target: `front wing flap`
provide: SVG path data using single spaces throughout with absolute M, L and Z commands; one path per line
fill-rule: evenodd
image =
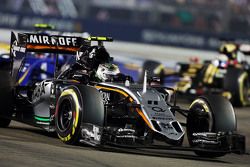
M 215 152 L 224 152 L 229 153 L 244 154 L 246 150 L 245 149 L 245 136 L 238 134 L 222 133 L 218 132 L 220 133 L 196 133 L 192 135 L 196 137 L 194 137 L 193 142 L 195 144 L 194 148 L 198 150 L 204 151 Z

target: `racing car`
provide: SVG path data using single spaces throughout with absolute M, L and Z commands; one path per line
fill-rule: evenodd
M 56 36 L 26 33 L 20 33 L 16 34 L 12 32 L 11 39 L 11 62 L 0 67 L 0 103 L 1 107 L 0 114 L 0 127 L 6 127 L 10 124 L 11 120 L 15 120 L 41 128 L 49 132 L 56 132 L 60 140 L 67 144 L 85 143 L 95 147 L 104 147 L 107 145 L 116 147 L 125 146 L 130 146 L 133 148 L 139 148 L 143 147 L 148 148 L 178 149 L 183 148 L 183 140 L 186 132 L 190 146 L 186 149 L 193 150 L 198 156 L 213 157 L 223 156 L 228 153 L 236 153 L 240 154 L 245 152 L 245 137 L 237 133 L 237 123 L 233 107 L 229 101 L 221 96 L 205 96 L 199 97 L 193 101 L 188 109 L 184 109 L 178 106 L 176 102 L 175 90 L 171 88 L 158 86 L 148 81 L 147 73 L 145 73 L 143 84 L 138 84 L 127 77 L 117 80 L 115 78 L 121 75 L 115 65 L 109 65 L 99 64 L 97 71 L 106 72 L 101 75 L 107 79 L 109 74 L 115 71 L 115 76 L 111 75 L 109 79 L 100 81 L 90 80 L 86 83 L 87 70 L 87 66 L 80 61 L 79 56 L 82 52 L 87 53 L 87 59 L 93 62 L 96 55 L 88 51 L 89 49 L 100 50 L 104 51 L 104 41 L 112 41 L 112 37 L 95 37 L 83 38 L 71 36 Z M 18 83 L 17 76 L 18 72 L 22 66 L 27 52 L 34 52 L 57 53 L 66 53 L 72 55 L 76 54 L 77 60 L 73 66 L 61 72 L 57 67 L 55 69 L 53 78 L 34 83 L 28 86 L 23 86 Z M 184 122 L 178 121 L 175 116 L 178 112 L 185 118 Z M 99 59 L 105 56 L 111 61 L 107 53 L 99 55 Z M 98 45 L 92 45 L 92 41 L 98 41 Z M 162 141 L 167 146 L 161 146 Z M 58 65 L 56 60 L 55 67 Z
M 250 51 L 250 46 L 246 44 L 239 45 L 234 43 L 224 43 L 220 48 L 220 52 L 217 57 L 213 60 L 206 60 L 202 63 L 197 62 L 185 63 L 177 63 L 174 69 L 166 68 L 162 63 L 152 60 L 148 60 L 143 63 L 141 71 L 149 70 L 151 76 L 159 77 L 161 81 L 160 84 L 167 86 L 171 86 L 175 87 L 180 95 L 186 95 L 183 97 L 187 97 L 192 99 L 198 95 L 211 94 L 218 94 L 223 96 L 230 100 L 234 106 L 245 106 L 250 104 L 250 66 L 246 60 L 244 55 L 249 55 Z M 142 82 L 143 75 L 142 71 L 137 74 L 139 77 L 139 82 Z

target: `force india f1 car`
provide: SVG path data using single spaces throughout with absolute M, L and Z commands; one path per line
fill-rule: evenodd
M 27 52 L 47 52 L 75 54 L 80 47 L 91 47 L 91 40 L 98 40 L 98 47 L 103 47 L 103 41 L 111 41 L 111 38 L 99 37 L 85 39 L 77 37 L 61 36 L 52 36 L 26 33 L 22 34 L 18 34 L 18 38 L 12 32 L 11 43 L 11 63 L 2 65 L 0 71 L 0 102 L 1 106 L 0 115 L 0 127 L 7 127 L 11 120 L 15 120 L 36 126 L 44 129 L 50 132 L 56 132 L 61 140 L 67 144 L 74 144 L 78 142 L 86 143 L 97 147 L 101 147 L 106 145 L 119 146 L 126 146 L 156 148 L 162 147 L 157 141 L 163 141 L 168 147 L 163 148 L 183 148 L 182 145 L 185 132 L 190 145 L 189 149 L 193 150 L 197 154 L 201 156 L 213 157 L 222 156 L 228 153 L 245 153 L 245 137 L 237 133 L 236 117 L 232 106 L 229 101 L 222 97 L 218 96 L 206 96 L 200 97 L 193 101 L 188 109 L 182 109 L 176 105 L 175 93 L 173 89 L 165 87 L 158 87 L 146 82 L 146 74 L 144 78 L 144 84 L 131 83 L 127 80 L 124 82 L 91 82 L 84 84 L 80 80 L 74 79 L 61 79 L 57 77 L 58 69 L 55 68 L 55 77 L 50 80 L 46 80 L 35 83 L 31 86 L 20 86 L 16 80 L 18 72 L 22 66 Z M 180 122 L 174 117 L 177 112 L 185 117 L 186 121 Z
M 184 97 L 193 97 L 206 94 L 218 94 L 223 96 L 230 100 L 234 106 L 245 106 L 250 104 L 250 66 L 244 57 L 250 53 L 250 45 L 243 44 L 239 45 L 232 43 L 227 43 L 222 45 L 220 49 L 220 53 L 213 61 L 207 60 L 203 63 L 194 62 L 190 63 L 176 63 L 176 70 L 171 69 L 167 68 L 159 62 L 149 60 L 145 61 L 142 67 L 142 71 L 147 70 L 149 71 L 151 76 L 155 76 L 160 78 L 162 84 L 166 86 L 170 86 L 170 85 L 176 89 L 180 95 L 185 95 Z M 139 73 L 139 80 L 142 81 L 143 73 Z

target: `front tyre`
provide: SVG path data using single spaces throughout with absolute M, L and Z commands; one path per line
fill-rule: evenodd
M 192 104 L 190 106 L 190 113 L 188 114 L 187 121 L 187 135 L 189 143 L 191 147 L 194 147 L 198 144 L 194 143 L 195 138 L 194 134 L 196 133 L 209 132 L 215 133 L 222 132 L 232 132 L 236 130 L 236 119 L 235 114 L 233 108 L 231 104 L 228 100 L 221 96 L 213 95 L 209 96 L 205 96 L 197 98 L 199 99 L 194 100 Z M 219 152 L 199 151 L 195 151 L 196 154 L 200 156 L 207 157 L 217 157 L 225 155 L 226 153 Z
M 81 108 L 82 102 L 81 97 L 79 93 L 78 94 L 78 89 L 73 87 L 67 87 L 61 94 L 59 98 L 56 106 L 55 121 L 55 125 L 56 131 L 59 137 L 64 143 L 69 144 L 76 144 L 78 141 L 80 133 L 80 129 L 82 118 L 82 106 Z

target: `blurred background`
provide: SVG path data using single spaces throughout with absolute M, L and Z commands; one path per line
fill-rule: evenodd
M 100 35 L 113 36 L 116 40 L 155 44 L 186 47 L 191 48 L 211 50 L 216 50 L 222 40 L 235 40 L 238 42 L 249 42 L 250 32 L 250 0 L 1 0 L 0 11 L 0 28 L 18 29 L 33 30 L 34 23 L 49 23 L 55 25 L 58 30 L 63 31 L 81 32 L 86 31 L 93 35 Z

